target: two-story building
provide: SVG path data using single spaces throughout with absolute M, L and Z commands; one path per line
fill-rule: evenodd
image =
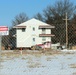
M 54 26 L 52 26 L 43 22 L 33 18 L 33 19 L 27 21 L 18 25 L 14 26 L 15 29 L 16 27 L 16 46 L 17 48 L 24 47 L 30 47 L 37 44 L 41 44 L 45 42 L 51 42 L 51 37 L 55 35 L 52 35 L 51 32 L 51 28 L 54 28 Z

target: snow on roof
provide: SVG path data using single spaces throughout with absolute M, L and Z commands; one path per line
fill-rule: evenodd
M 48 25 L 49 27 L 49 24 L 45 23 L 34 18 L 32 19 L 31 19 L 25 22 L 15 26 L 23 26 L 32 25 L 36 25 L 34 24 L 39 25 Z

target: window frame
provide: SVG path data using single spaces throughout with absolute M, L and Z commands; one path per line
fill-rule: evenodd
M 35 31 L 35 27 L 33 27 L 33 31 Z
M 22 28 L 22 32 L 25 32 L 25 28 Z
M 36 41 L 34 37 L 33 40 L 34 43 Z
M 46 29 L 44 28 L 42 28 L 42 34 L 46 34 Z

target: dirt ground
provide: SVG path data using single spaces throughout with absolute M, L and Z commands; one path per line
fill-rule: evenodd
M 32 55 L 37 54 L 58 54 L 63 53 L 61 51 L 57 50 L 38 50 L 40 51 L 36 50 L 4 50 L 1 52 L 1 56 L 7 55 L 6 56 L 18 55 L 23 54 L 23 55 L 28 54 L 34 54 Z

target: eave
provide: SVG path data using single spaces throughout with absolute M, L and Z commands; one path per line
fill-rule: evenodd
M 56 35 L 50 34 L 39 34 L 40 37 L 52 37 Z
M 55 28 L 55 26 L 52 26 L 48 25 L 50 26 L 44 25 L 40 25 L 39 27 L 40 29 L 44 28 L 48 29 Z
M 26 26 L 15 26 L 12 28 L 26 28 Z

